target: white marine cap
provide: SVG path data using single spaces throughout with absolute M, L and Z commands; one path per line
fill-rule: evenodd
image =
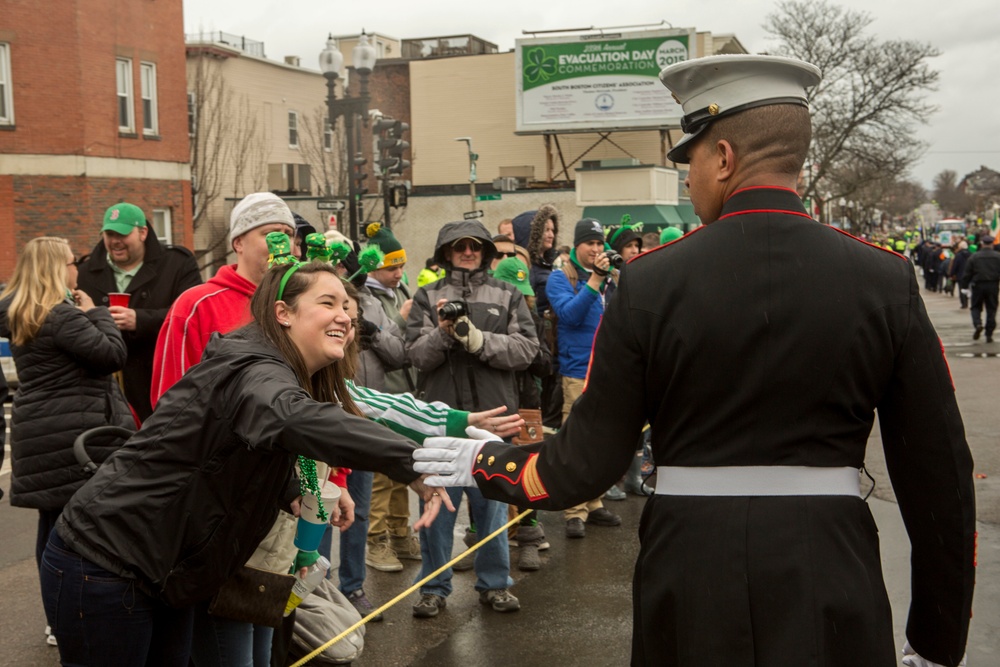
M 660 72 L 660 80 L 671 92 L 684 111 L 681 126 L 685 133 L 679 142 L 668 152 L 668 158 L 675 163 L 689 163 L 687 152 L 688 144 L 714 120 L 756 107 L 778 104 L 796 104 L 808 107 L 806 89 L 820 82 L 820 70 L 812 64 L 792 58 L 761 55 L 720 55 L 687 60 L 667 67 Z

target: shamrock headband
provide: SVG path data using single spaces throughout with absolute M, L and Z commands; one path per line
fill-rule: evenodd
M 287 284 L 290 278 L 303 264 L 292 254 L 289 236 L 282 232 L 271 232 L 266 235 L 265 240 L 269 249 L 268 268 L 287 265 L 290 267 L 285 273 L 281 280 L 277 294 L 276 301 L 281 301 Z
M 608 244 L 613 245 L 616 239 L 626 230 L 631 230 L 637 234 L 641 234 L 644 224 L 642 221 L 635 224 L 629 224 L 631 220 L 631 216 L 628 214 L 623 214 L 620 225 L 611 235 L 607 240 Z
M 347 279 L 348 283 L 362 273 L 367 274 L 381 266 L 385 256 L 381 249 L 375 245 L 369 245 L 359 254 L 358 259 L 360 267 L 356 272 Z

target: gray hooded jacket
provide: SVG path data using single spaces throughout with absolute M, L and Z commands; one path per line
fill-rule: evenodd
M 463 221 L 446 224 L 439 233 L 434 257 L 446 270 L 446 277 L 417 289 L 407 324 L 407 357 L 421 373 L 419 384 L 422 396 L 428 400 L 443 401 L 454 408 L 475 411 L 506 405 L 510 413 L 518 410 L 518 393 L 515 372 L 528 368 L 538 351 L 538 339 L 530 313 L 522 295 L 511 285 L 494 279 L 485 272 L 495 251 L 488 231 L 478 221 Z M 438 326 L 437 303 L 441 299 L 467 302 L 471 323 L 483 332 L 484 347 L 474 355 L 467 352 L 459 342 L 442 331 Z M 482 264 L 474 272 L 455 268 L 445 261 L 445 248 L 464 236 L 480 240 L 484 246 Z

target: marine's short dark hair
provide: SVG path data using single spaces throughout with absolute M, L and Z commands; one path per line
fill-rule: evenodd
M 808 107 L 791 104 L 781 104 L 757 107 L 718 120 L 712 123 L 698 140 L 712 144 L 722 139 L 729 141 L 739 161 L 740 168 L 745 171 L 778 173 L 789 175 L 799 175 L 806 158 L 811 140 L 811 125 Z

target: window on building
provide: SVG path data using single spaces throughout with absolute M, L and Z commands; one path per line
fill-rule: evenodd
M 289 148 L 298 148 L 299 143 L 298 138 L 298 113 L 294 111 L 288 111 L 289 143 Z
M 14 121 L 10 58 L 10 47 L 8 43 L 0 42 L 0 124 L 5 125 L 13 125 Z
M 187 92 L 188 133 L 190 137 L 194 137 L 197 129 L 197 115 L 196 96 L 194 92 Z
M 134 121 L 133 87 L 132 78 L 132 60 L 119 57 L 116 61 L 116 71 L 119 132 L 134 132 L 135 128 Z
M 152 208 L 152 225 L 158 239 L 161 243 L 172 244 L 172 235 L 171 212 L 170 208 Z
M 143 119 L 143 135 L 158 135 L 158 124 L 156 67 L 154 63 L 143 62 L 140 66 L 141 92 Z
M 333 131 L 328 116 L 324 120 L 324 147 L 325 151 L 330 152 L 332 151 L 333 137 Z

